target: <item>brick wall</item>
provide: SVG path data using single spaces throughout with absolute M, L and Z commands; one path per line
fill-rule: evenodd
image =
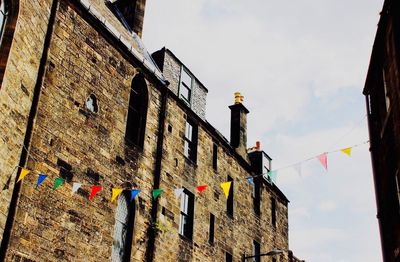
M 14 186 L 15 176 L 14 169 L 18 165 L 22 148 L 29 113 L 31 106 L 34 86 L 36 82 L 38 70 L 43 48 L 45 35 L 47 28 L 51 2 L 50 0 L 19 0 L 19 12 L 13 40 L 4 74 L 3 82 L 0 88 L 0 240 L 2 239 L 6 218 L 7 217 L 9 204 Z

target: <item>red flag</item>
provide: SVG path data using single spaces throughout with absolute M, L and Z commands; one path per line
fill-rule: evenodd
M 197 191 L 198 189 L 199 193 L 202 193 L 206 188 L 207 190 L 207 185 L 199 185 L 201 186 L 197 186 Z
M 98 192 L 102 190 L 102 186 L 99 186 L 93 185 L 91 189 L 91 193 L 89 197 L 89 200 L 92 200 Z
M 318 156 L 317 157 L 320 162 L 326 170 L 328 169 L 327 162 L 327 153 L 324 153 Z

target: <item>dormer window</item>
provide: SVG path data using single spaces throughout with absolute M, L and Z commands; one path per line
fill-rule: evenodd
M 137 0 L 107 0 L 107 2 L 110 8 L 115 15 L 128 31 L 132 32 L 135 28 L 135 23 L 138 21 L 135 21 L 136 12 Z
M 181 73 L 179 91 L 179 97 L 189 105 L 190 105 L 191 100 L 191 96 L 193 79 L 192 77 L 187 70 L 183 67 L 181 69 Z

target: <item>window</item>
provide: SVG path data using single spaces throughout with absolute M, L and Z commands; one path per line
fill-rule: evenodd
M 252 194 L 253 200 L 253 209 L 256 215 L 260 215 L 261 198 L 260 185 L 259 181 L 254 181 L 253 186 L 253 190 Z
M 1 1 L 0 4 L 0 44 L 2 38 L 4 29 L 7 16 L 7 13 L 5 1 Z
M 210 212 L 210 217 L 209 234 L 209 242 L 210 244 L 214 244 L 214 238 L 215 222 L 215 216 L 211 213 Z
M 395 176 L 396 184 L 397 194 L 397 198 L 399 206 L 399 212 L 400 210 L 400 174 L 399 170 L 397 170 Z
M 232 262 L 233 260 L 232 254 L 228 253 L 230 252 L 225 252 L 225 261 L 228 262 Z
M 255 262 L 260 262 L 261 260 L 260 261 L 260 256 L 259 256 L 256 255 L 260 255 L 260 243 L 254 240 L 253 241 L 253 256 L 258 256 L 257 257 L 254 257 L 253 260 Z
M 262 173 L 264 174 L 268 173 L 271 169 L 271 159 L 263 152 L 262 164 L 263 168 Z
M 276 226 L 276 200 L 273 198 L 271 198 L 271 222 L 273 227 L 275 228 Z
M 147 87 L 143 76 L 140 74 L 133 79 L 130 93 L 129 106 L 125 139 L 127 142 L 137 146 L 143 149 L 146 120 L 148 103 L 148 96 Z
M 133 237 L 135 208 L 134 202 L 130 202 L 130 198 L 128 192 L 124 192 L 118 199 L 118 205 L 116 209 L 115 217 L 114 240 L 113 238 L 111 261 L 114 262 L 125 262 L 130 261 L 130 257 L 131 253 Z
M 194 195 L 187 190 L 185 188 L 184 191 L 181 196 L 180 216 L 179 229 L 179 234 L 188 238 L 188 239 L 192 239 L 193 229 L 194 207 Z
M 213 162 L 212 162 L 214 170 L 217 170 L 218 160 L 218 147 L 214 142 L 213 147 Z
M 86 103 L 86 108 L 93 113 L 97 113 L 98 111 L 97 99 L 95 95 L 93 94 L 89 94 L 91 95 L 87 98 Z
M 385 99 L 386 111 L 389 111 L 390 105 L 390 97 L 389 97 L 387 84 L 386 73 L 384 69 L 382 71 L 382 75 L 384 91 Z
M 1 88 L 3 79 L 11 46 L 13 39 L 14 33 L 19 12 L 19 1 L 9 0 L 0 0 L 0 90 Z
M 179 90 L 179 97 L 183 100 L 188 104 L 190 104 L 191 100 L 192 80 L 193 82 L 192 77 L 187 71 L 183 66 L 181 69 L 180 85 Z
M 228 181 L 232 182 L 231 185 L 229 192 L 229 195 L 227 201 L 227 212 L 228 216 L 232 217 L 233 218 L 234 200 L 234 183 L 233 179 L 229 176 L 228 177 Z
M 185 129 L 184 144 L 184 156 L 196 163 L 197 157 L 197 127 L 194 123 L 189 120 L 186 123 Z

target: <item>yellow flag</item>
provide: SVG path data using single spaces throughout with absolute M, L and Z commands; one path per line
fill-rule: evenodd
M 123 189 L 117 188 L 113 188 L 112 191 L 112 195 L 111 202 L 115 201 L 120 194 L 122 193 Z
M 30 173 L 30 170 L 23 168 L 22 168 L 18 179 L 17 182 L 22 181 L 20 180 L 24 179 L 24 177 Z
M 349 148 L 341 149 L 342 152 L 349 156 L 351 155 L 352 147 L 347 147 Z
M 229 193 L 231 185 L 232 182 L 230 181 L 231 182 L 227 182 L 221 183 L 221 188 L 222 188 L 227 199 L 228 199 L 229 195 Z

